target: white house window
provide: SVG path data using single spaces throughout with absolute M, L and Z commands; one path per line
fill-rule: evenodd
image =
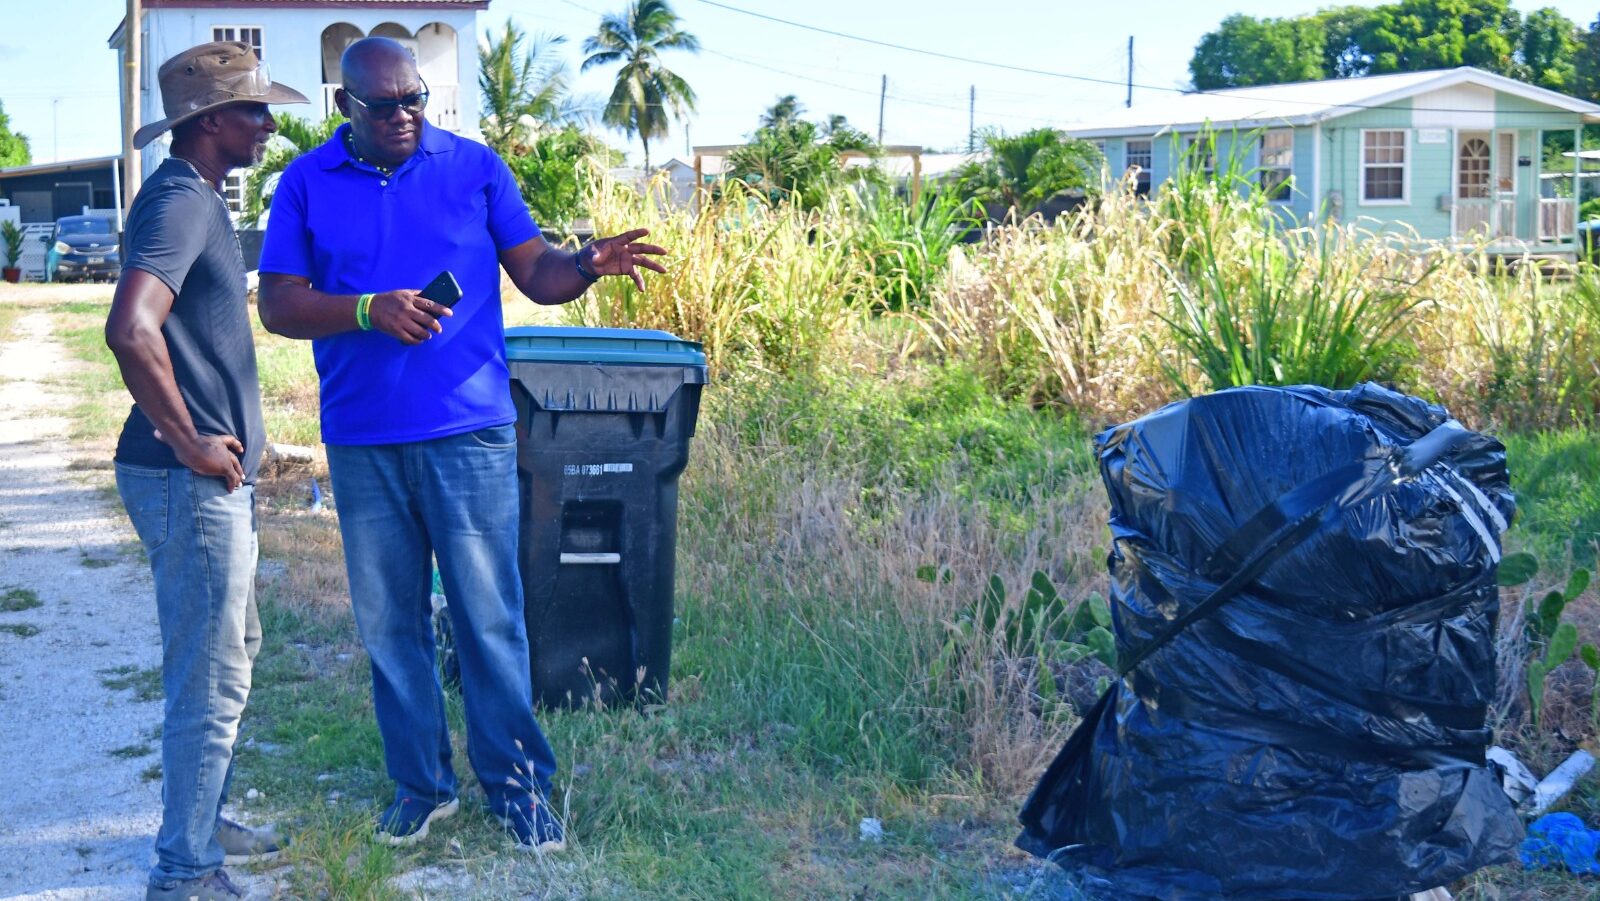
M 1403 129 L 1390 130 L 1366 130 L 1362 131 L 1361 186 L 1361 199 L 1363 203 L 1405 203 L 1407 198 L 1408 131 Z
M 1286 202 L 1290 199 L 1293 164 L 1293 132 L 1290 128 L 1266 131 L 1262 136 L 1259 168 L 1260 187 L 1270 201 Z
M 249 170 L 236 170 L 227 174 L 222 183 L 222 196 L 229 211 L 236 218 L 244 211 L 244 188 L 247 175 Z
M 1125 169 L 1138 168 L 1135 185 L 1136 195 L 1147 196 L 1150 191 L 1153 141 L 1148 140 L 1128 140 L 1125 145 Z
M 213 26 L 213 41 L 243 42 L 251 46 L 259 59 L 263 59 L 262 50 L 262 26 Z

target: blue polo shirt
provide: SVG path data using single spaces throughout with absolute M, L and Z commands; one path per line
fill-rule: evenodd
M 464 294 L 436 336 L 413 347 L 377 331 L 351 331 L 312 341 L 320 382 L 322 441 L 336 445 L 375 445 L 428 440 L 513 422 L 500 293 L 499 253 L 540 235 L 506 164 L 486 146 L 424 124 L 418 151 L 389 177 L 354 159 L 345 148 L 346 123 L 327 143 L 293 161 L 282 175 L 272 200 L 259 271 L 306 277 L 317 291 L 339 295 L 422 288 L 444 269 L 453 272 Z

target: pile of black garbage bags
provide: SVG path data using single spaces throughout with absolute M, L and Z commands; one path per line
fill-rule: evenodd
M 1111 509 L 1111 599 L 1121 676 L 1074 732 L 1022 810 L 1020 847 L 1085 875 L 1087 885 L 1109 899 L 1390 899 L 1439 886 L 1513 856 L 1523 829 L 1484 754 L 1491 741 L 1485 715 L 1494 691 L 1500 536 L 1515 512 L 1501 443 L 1458 425 L 1438 406 L 1370 384 L 1342 392 L 1309 387 L 1234 389 L 1174 404 L 1096 436 L 1096 447 Z

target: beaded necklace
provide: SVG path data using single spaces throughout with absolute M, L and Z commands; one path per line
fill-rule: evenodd
M 386 177 L 393 175 L 396 167 L 386 167 L 371 161 L 360 155 L 357 151 L 352 132 L 346 132 L 345 139 L 348 151 L 351 157 L 358 161 L 374 168 Z

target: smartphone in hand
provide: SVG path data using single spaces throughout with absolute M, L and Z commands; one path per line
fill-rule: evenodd
M 420 296 L 446 307 L 452 307 L 462 298 L 462 291 L 454 276 L 448 269 L 441 273 L 420 292 Z

